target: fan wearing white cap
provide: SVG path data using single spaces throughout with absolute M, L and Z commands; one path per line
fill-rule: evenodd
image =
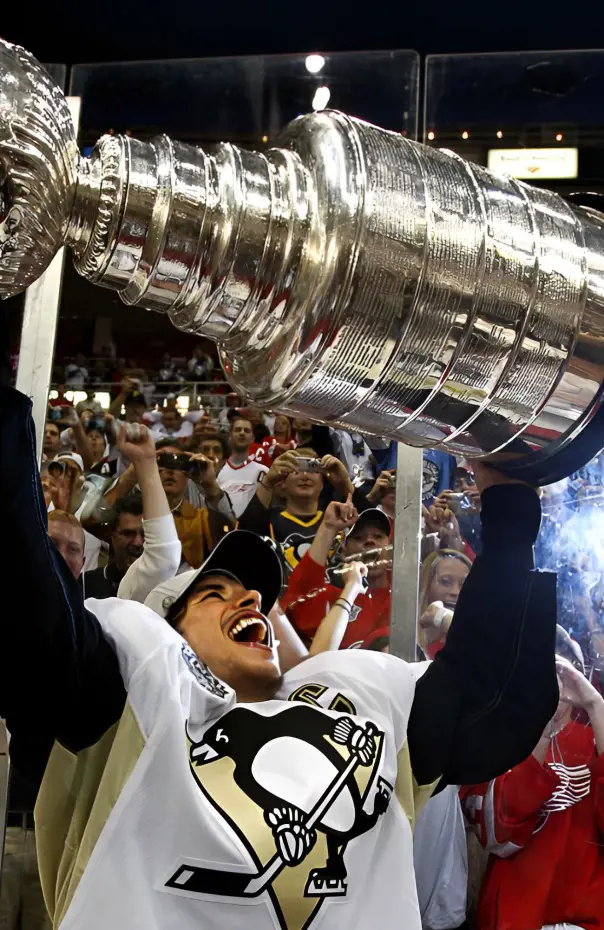
M 439 779 L 446 784 L 477 783 L 505 771 L 530 753 L 558 701 L 554 662 L 555 577 L 532 572 L 532 546 L 539 526 L 540 502 L 534 491 L 487 470 L 475 473 L 484 491 L 482 511 L 484 550 L 469 574 L 446 644 L 428 670 L 386 654 L 362 650 L 323 652 L 282 673 L 270 612 L 281 588 L 281 562 L 271 542 L 242 530 L 226 535 L 198 571 L 159 586 L 144 605 L 113 598 L 83 602 L 77 584 L 44 534 L 28 400 L 8 388 L 0 392 L 0 480 L 7 493 L 2 502 L 7 526 L 16 521 L 12 501 L 19 507 L 18 553 L 27 545 L 29 562 L 8 556 L 1 564 L 9 603 L 3 613 L 0 695 L 10 731 L 14 765 L 31 773 L 44 769 L 51 737 L 56 741 L 45 768 L 36 811 L 37 839 L 42 884 L 56 930 L 138 930 L 142 928 L 281 930 L 401 930 L 421 927 L 413 871 L 411 826 L 421 801 Z

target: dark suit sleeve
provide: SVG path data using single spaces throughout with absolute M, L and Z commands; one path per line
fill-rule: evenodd
M 11 736 L 10 755 L 20 772 L 35 780 L 41 776 L 55 738 L 75 752 L 95 742 L 120 716 L 124 706 L 125 692 L 116 656 L 103 634 L 97 619 L 84 606 L 81 589 L 47 533 L 47 517 L 38 471 L 30 400 L 10 387 L 0 388 L 0 496 L 6 544 L 0 566 L 4 599 L 0 628 L 0 714 L 5 715 Z
M 270 510 L 263 505 L 255 493 L 246 508 L 237 521 L 237 529 L 244 529 L 258 534 L 264 536 L 270 536 L 271 532 L 271 515 Z
M 525 485 L 503 485 L 490 488 L 482 496 L 482 554 L 478 556 L 461 591 L 446 644 L 418 683 L 409 723 L 408 738 L 413 771 L 418 784 L 427 784 L 442 776 L 445 784 L 473 784 L 489 780 L 518 764 L 532 752 L 557 705 L 558 693 L 554 656 L 556 628 L 556 575 L 533 571 L 533 547 L 539 528 L 541 511 L 538 495 Z

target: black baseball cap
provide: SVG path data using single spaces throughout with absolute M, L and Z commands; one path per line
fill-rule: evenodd
M 283 580 L 281 561 L 272 540 L 246 530 L 234 530 L 223 537 L 200 568 L 180 574 L 156 586 L 145 600 L 145 604 L 161 616 L 165 618 L 178 602 L 182 605 L 193 587 L 202 577 L 213 574 L 222 574 L 237 580 L 245 589 L 258 591 L 261 596 L 261 610 L 266 616 L 274 605 L 281 591 Z
M 361 512 L 355 524 L 350 528 L 346 534 L 346 538 L 348 538 L 364 526 L 369 525 L 373 525 L 379 527 L 386 536 L 390 537 L 392 531 L 390 519 L 383 511 L 377 508 L 370 508 Z

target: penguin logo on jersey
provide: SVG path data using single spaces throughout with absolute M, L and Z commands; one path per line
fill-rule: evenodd
M 298 532 L 292 532 L 281 544 L 283 555 L 290 569 L 294 569 L 304 556 L 309 550 L 313 539 Z
M 394 787 L 379 775 L 384 735 L 371 721 L 327 713 L 316 707 L 295 704 L 269 717 L 244 707 L 236 707 L 206 731 L 200 743 L 190 742 L 190 770 L 206 797 L 242 841 L 255 870 L 203 867 L 196 862 L 183 862 L 166 882 L 166 888 L 212 900 L 219 896 L 243 903 L 266 901 L 269 897 L 282 930 L 308 930 L 327 898 L 345 898 L 349 884 L 345 856 L 347 843 L 371 830 L 387 808 Z
M 310 549 L 314 537 L 297 532 L 292 532 L 287 537 L 280 545 L 283 556 L 289 568 L 293 570 Z M 328 553 L 328 560 L 331 559 L 337 550 L 341 540 L 337 536 Z

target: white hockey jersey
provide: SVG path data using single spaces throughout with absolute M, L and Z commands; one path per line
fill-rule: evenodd
M 96 745 L 74 756 L 59 745 L 54 746 L 36 808 L 37 837 L 43 889 L 56 929 L 69 930 L 307 930 L 402 930 L 420 929 L 412 850 L 414 787 L 406 744 L 406 729 L 417 677 L 424 667 L 369 651 L 330 652 L 308 659 L 286 674 L 276 698 L 262 703 L 237 705 L 233 691 L 212 675 L 177 632 L 144 605 L 113 599 L 87 601 L 117 652 L 129 699 L 121 719 Z

